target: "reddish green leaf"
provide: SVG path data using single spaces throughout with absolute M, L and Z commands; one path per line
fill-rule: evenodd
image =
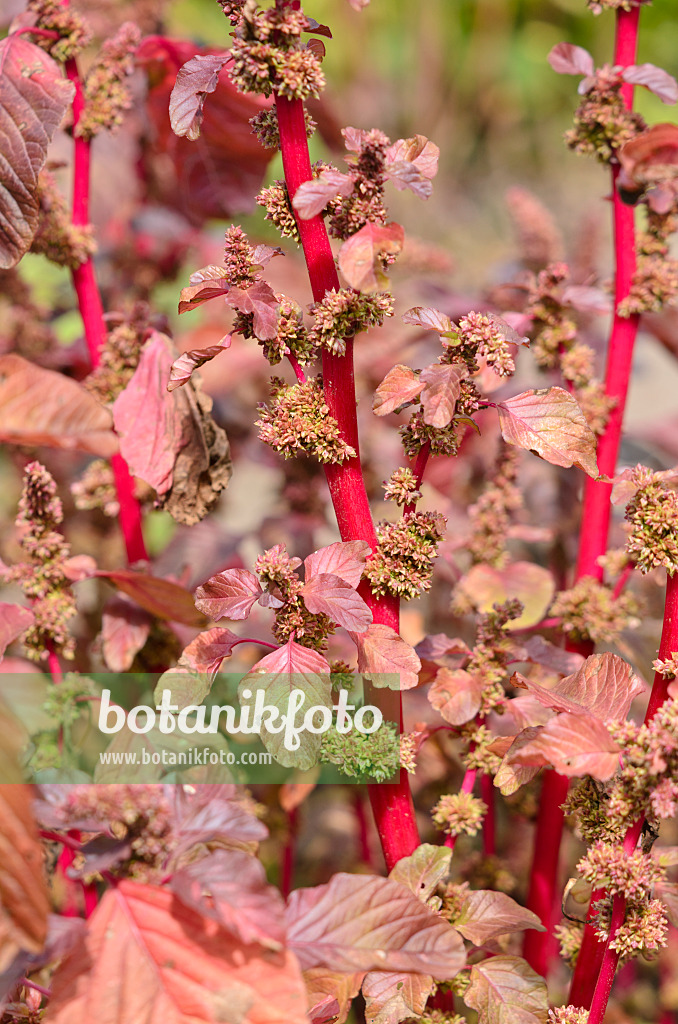
M 578 466 L 595 480 L 599 475 L 596 460 L 596 438 L 575 398 L 562 388 L 552 387 L 547 389 L 531 390 L 506 400 L 498 406 L 501 432 L 505 441 L 520 448 L 532 451 L 549 463 L 563 467 Z
M 619 766 L 620 749 L 603 723 L 588 713 L 566 713 L 558 715 L 549 721 L 531 741 L 510 756 L 514 763 L 525 765 L 540 766 L 550 765 L 566 777 L 576 777 L 588 774 L 601 781 L 606 781 L 612 777 Z
M 394 222 L 384 225 L 369 222 L 343 243 L 339 251 L 339 268 L 349 286 L 365 293 L 371 293 L 387 287 L 388 280 L 383 269 L 382 262 L 384 257 L 396 256 L 402 249 L 404 242 L 404 230 L 400 225 Z
M 207 94 L 215 92 L 219 79 L 219 75 L 224 65 L 230 58 L 229 52 L 222 55 L 198 55 L 189 60 L 179 71 L 170 97 L 169 112 L 172 129 L 176 135 L 194 141 L 199 138 L 203 115 L 203 106 Z
M 459 914 L 452 923 L 461 934 L 475 945 L 480 946 L 504 934 L 531 929 L 546 931 L 537 915 L 523 907 L 503 892 L 487 890 L 473 890 L 468 894 Z
M 347 542 L 336 542 L 326 547 L 321 548 L 306 557 L 304 561 L 305 577 L 307 581 L 322 573 L 328 573 L 337 576 L 356 589 L 361 579 L 367 556 L 371 553 L 371 546 L 364 541 L 358 540 Z
M 353 181 L 350 176 L 335 170 L 323 170 L 317 178 L 302 183 L 295 193 L 292 204 L 299 217 L 304 220 L 310 219 L 323 211 L 329 201 L 339 196 L 349 196 L 353 190 Z
M 468 371 L 466 367 L 459 363 L 451 364 L 434 364 L 422 370 L 419 380 L 425 385 L 421 395 L 424 423 L 439 428 L 447 426 L 451 421 L 455 413 L 456 402 L 460 395 L 461 383 L 468 375 Z
M 405 690 L 416 687 L 421 663 L 413 648 L 402 639 L 391 626 L 372 623 L 366 632 L 355 637 L 358 649 L 358 670 L 370 679 L 375 687 Z
M 48 147 L 74 95 L 74 85 L 62 76 L 59 66 L 45 51 L 27 39 L 25 35 L 11 34 L 0 42 L 0 132 L 3 141 L 2 164 L 0 171 L 0 220 L 2 227 L 0 238 L 0 269 L 14 266 L 29 248 L 38 226 L 39 219 L 38 176 L 46 161 Z
M 412 138 L 399 140 L 386 150 L 386 173 L 394 186 L 399 191 L 408 188 L 421 198 L 427 199 L 432 193 L 431 179 L 436 175 L 438 168 L 439 148 L 422 135 L 417 135 Z
M 301 595 L 308 610 L 314 614 L 324 614 L 347 630 L 355 632 L 364 632 L 372 622 L 372 613 L 366 603 L 353 587 L 335 574 L 321 573 L 306 581 L 302 590 Z
M 363 971 L 351 974 L 343 973 L 325 968 L 314 968 L 303 972 L 308 995 L 309 1014 L 312 1024 L 344 1024 L 351 1008 L 352 999 L 358 994 L 363 978 Z
M 471 983 L 464 993 L 464 1002 L 478 1013 L 478 1024 L 546 1024 L 549 1006 L 546 982 L 522 958 L 514 956 L 493 956 L 471 967 Z
M 171 367 L 169 380 L 166 391 L 171 392 L 188 382 L 191 378 L 194 371 L 230 347 L 232 335 L 227 334 L 218 345 L 208 347 L 204 349 L 192 350 L 184 353 L 174 361 Z
M 428 698 L 433 707 L 438 711 L 446 721 L 453 725 L 462 725 L 472 720 L 480 709 L 485 684 L 481 678 L 473 675 L 462 669 L 453 670 L 443 667 L 438 672 L 435 679 L 428 692 Z
M 405 365 L 398 364 L 389 371 L 384 379 L 377 387 L 373 404 L 373 411 L 378 416 L 384 416 L 394 411 L 401 406 L 417 398 L 424 386 L 424 382 L 416 372 Z
M 53 976 L 49 1018 L 55 1024 L 91 1024 L 93 1012 L 98 1024 L 130 1024 L 133 1020 L 154 1024 L 215 1024 L 226 1019 L 233 1024 L 306 1024 L 304 985 L 293 955 L 254 945 L 243 948 L 242 941 L 216 922 L 179 902 L 170 890 L 124 880 L 107 892 L 89 921 L 86 934 Z
M 82 451 L 108 458 L 118 450 L 118 442 L 112 430 L 113 423 L 110 412 L 78 382 L 55 371 L 38 366 L 15 354 L 0 355 L 0 441 L 28 446 L 45 446 L 62 449 Z
M 289 947 L 294 950 L 303 968 L 325 965 L 345 971 L 374 970 L 390 970 L 429 974 L 440 980 L 452 978 L 465 964 L 465 955 L 462 940 L 449 925 L 400 884 L 385 878 L 337 873 L 328 884 L 311 888 L 294 890 L 289 897 L 287 917 Z
M 263 592 L 257 577 L 246 569 L 235 568 L 223 571 L 212 577 L 196 589 L 195 606 L 212 620 L 226 618 L 233 620 L 242 620 L 247 618 L 254 604 Z
M 400 1024 L 401 1021 L 422 1015 L 433 986 L 433 979 L 431 975 L 425 974 L 400 973 L 373 971 L 367 974 L 363 982 L 362 991 L 365 1001 L 365 1019 L 368 1024 Z
M 115 587 L 130 597 L 140 606 L 156 617 L 169 621 L 179 622 L 189 626 L 200 627 L 206 625 L 206 619 L 195 607 L 193 595 L 185 588 L 171 581 L 130 570 L 97 570 L 95 576 L 109 580 Z

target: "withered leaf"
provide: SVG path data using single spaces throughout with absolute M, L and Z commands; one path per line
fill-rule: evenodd
M 226 335 L 220 344 L 203 349 L 191 350 L 182 354 L 173 362 L 170 372 L 170 377 L 166 391 L 171 392 L 188 382 L 191 378 L 194 371 L 230 347 L 231 341 L 231 335 Z

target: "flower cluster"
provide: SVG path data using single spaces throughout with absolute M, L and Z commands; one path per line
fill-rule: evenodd
M 463 762 L 466 769 L 474 769 L 488 775 L 494 776 L 498 771 L 502 758 L 489 749 L 496 739 L 496 735 L 489 730 L 485 725 L 478 725 L 472 722 L 462 728 L 461 735 L 468 745 L 468 752 L 464 755 Z
M 678 496 L 661 477 L 645 467 L 638 465 L 631 476 L 638 490 L 626 507 L 626 518 L 633 528 L 626 544 L 627 554 L 644 574 L 656 567 L 664 567 L 670 576 L 678 569 Z
M 652 886 L 663 878 L 664 872 L 658 862 L 647 856 L 639 849 L 630 854 L 619 847 L 598 839 L 580 860 L 576 868 L 584 880 L 590 883 L 596 889 L 605 888 L 609 894 L 621 894 L 631 901 L 645 897 Z
M 344 774 L 351 777 L 368 777 L 380 782 L 384 782 L 393 777 L 401 767 L 400 739 L 395 724 L 386 721 L 372 734 L 363 734 L 354 729 L 344 735 L 333 728 L 322 735 L 320 761 L 337 765 Z
M 113 129 L 122 123 L 124 112 L 132 106 L 132 99 L 125 81 L 135 70 L 134 57 L 140 41 L 140 30 L 133 22 L 124 22 L 113 37 L 105 42 L 93 65 L 88 72 L 84 82 L 85 108 L 74 130 L 77 136 L 90 139 L 104 129 Z
M 280 303 L 278 315 L 276 336 L 270 340 L 258 339 L 266 358 L 271 365 L 278 365 L 285 355 L 292 354 L 303 365 L 311 361 L 314 357 L 314 346 L 304 325 L 302 308 L 290 297 L 283 295 L 275 295 Z
M 255 198 L 256 203 L 266 210 L 264 219 L 272 222 L 282 237 L 287 237 L 300 244 L 300 237 L 297 223 L 285 182 L 280 180 L 274 180 L 269 186 L 262 189 Z
M 467 672 L 473 676 L 481 678 L 484 685 L 480 713 L 484 715 L 494 708 L 501 707 L 506 699 L 503 684 L 506 679 L 506 667 L 511 654 L 511 642 L 505 627 L 509 621 L 519 617 L 523 611 L 523 604 L 516 599 L 510 599 L 502 604 L 495 604 L 493 610 L 479 617 L 475 642 L 470 659 L 465 667 Z
M 74 657 L 75 643 L 69 632 L 68 623 L 76 614 L 76 606 L 66 569 L 66 563 L 71 549 L 59 529 L 64 517 L 62 503 L 56 495 L 56 483 L 44 466 L 37 462 L 31 462 L 25 467 L 23 488 L 16 524 L 21 532 L 20 544 L 29 559 L 29 563 L 20 563 L 2 571 L 8 582 L 18 582 L 31 601 L 31 607 L 35 620 L 21 638 L 30 658 L 37 661 L 47 659 L 50 649 L 69 659 Z
M 287 5 L 278 5 L 263 11 L 250 4 L 238 9 L 231 5 L 228 13 L 235 28 L 231 53 L 233 61 L 230 71 L 231 80 L 241 92 L 254 92 L 268 96 L 274 93 L 290 99 L 305 99 L 310 96 L 319 97 L 326 84 L 319 57 L 301 39 L 302 32 L 310 30 L 311 24 L 303 13 Z
M 506 202 L 518 239 L 521 261 L 528 269 L 537 272 L 552 262 L 560 258 L 562 247 L 562 238 L 553 218 L 547 208 L 529 190 L 519 187 L 512 187 L 507 193 Z
M 659 818 L 670 818 L 675 812 L 677 793 L 676 781 L 678 777 L 678 701 L 671 699 L 664 703 L 652 720 L 640 726 L 631 723 L 609 722 L 608 727 L 614 739 L 623 747 L 621 769 L 608 786 L 608 814 L 622 825 L 630 823 L 641 815 L 654 812 Z
M 556 367 L 560 350 L 569 348 L 576 338 L 577 330 L 576 325 L 569 315 L 562 301 L 562 286 L 569 276 L 569 269 L 566 264 L 558 262 L 549 265 L 531 281 L 525 313 L 532 318 L 531 337 L 531 349 L 539 366 L 545 369 L 551 369 Z
M 514 346 L 491 318 L 486 315 L 473 311 L 459 320 L 459 340 L 462 346 L 462 351 L 470 351 L 474 359 L 476 355 L 484 358 L 489 366 L 493 368 L 499 376 L 511 376 L 515 371 L 515 363 L 513 357 Z
M 101 509 L 107 517 L 117 517 L 119 510 L 119 505 L 113 472 L 109 462 L 103 459 L 96 459 L 89 463 L 80 478 L 73 482 L 70 489 L 77 509 L 84 510 Z
M 500 569 L 506 562 L 508 555 L 506 544 L 512 513 L 523 507 L 520 489 L 516 485 L 517 467 L 519 459 L 518 451 L 514 446 L 502 445 L 495 471 L 477 502 L 469 507 L 469 517 L 471 522 L 472 532 L 464 545 L 471 555 L 473 563 L 484 563 Z
M 74 269 L 86 262 L 96 249 L 92 228 L 88 226 L 76 226 L 71 223 L 70 210 L 53 177 L 48 171 L 42 170 L 39 176 L 37 197 L 40 205 L 40 219 L 38 229 L 31 243 L 31 251 L 42 255 L 55 264 Z
M 645 121 L 641 115 L 627 109 L 622 99 L 620 90 L 623 83 L 619 68 L 605 65 L 597 71 L 575 114 L 574 128 L 565 133 L 565 138 L 568 146 L 579 153 L 592 155 L 605 164 L 609 163 L 618 149 L 646 127 Z
M 559 949 L 561 958 L 569 965 L 571 969 L 575 968 L 577 960 L 581 947 L 584 931 L 584 923 L 571 920 L 565 920 L 554 927 L 554 933 L 559 943 Z
M 343 440 L 337 420 L 330 415 L 329 407 L 325 404 L 321 378 L 312 378 L 303 383 L 289 386 L 281 379 L 273 377 L 271 382 L 272 388 L 272 400 L 270 405 L 263 404 L 258 407 L 259 417 L 255 424 L 260 428 L 259 435 L 262 441 L 268 444 L 287 458 L 304 454 L 317 459 L 322 463 L 340 463 L 356 455 L 355 450 Z
M 558 594 L 550 608 L 550 614 L 562 619 L 561 629 L 577 642 L 589 640 L 595 643 L 614 643 L 625 629 L 637 627 L 640 621 L 637 617 L 639 608 L 633 595 L 623 593 L 615 596 L 611 589 L 590 576 L 584 576 L 577 581 L 573 587 Z
M 33 41 L 47 51 L 57 61 L 64 62 L 78 55 L 82 49 L 88 45 L 91 39 L 91 32 L 82 17 L 70 8 L 65 6 L 58 0 L 29 0 L 26 10 L 35 17 L 35 27 L 58 33 L 60 38 L 55 40 L 40 36 L 35 36 Z
M 470 835 L 475 835 L 481 826 L 487 808 L 483 801 L 468 793 L 460 792 L 442 796 L 432 810 L 432 819 L 435 826 L 440 830 L 455 836 L 464 833 Z
M 383 191 L 386 178 L 384 173 L 387 151 L 391 141 L 378 128 L 367 131 L 349 128 L 342 131 L 347 145 L 355 153 L 347 156 L 345 161 L 351 166 L 347 176 L 353 181 L 353 189 L 348 195 L 331 200 L 325 211 L 328 216 L 328 231 L 331 236 L 345 240 L 369 223 L 385 224 L 389 216 L 383 201 Z
M 678 296 L 678 260 L 670 258 L 668 245 L 662 247 L 663 251 L 644 252 L 645 240 L 641 238 L 639 249 L 637 267 L 628 296 L 620 304 L 618 308 L 619 315 L 624 317 L 647 312 L 660 312 L 664 306 L 675 301 Z
M 587 1024 L 589 1012 L 586 1008 L 569 1005 L 549 1009 L 549 1024 Z
M 375 595 L 391 594 L 406 599 L 416 598 L 421 591 L 430 589 L 434 560 L 436 556 L 438 543 L 444 535 L 446 519 L 440 514 L 432 512 L 410 512 L 394 523 L 382 522 L 377 527 L 378 547 L 366 564 L 364 573 Z
M 295 641 L 304 646 L 323 651 L 327 645 L 327 638 L 334 633 L 335 627 L 329 617 L 321 613 L 312 613 L 306 608 L 301 593 L 303 585 L 295 570 L 302 564 L 299 558 L 289 556 L 284 544 L 278 544 L 261 554 L 256 561 L 255 569 L 262 583 L 269 591 L 277 603 L 273 633 L 279 643 L 284 644 L 294 635 Z
M 393 296 L 388 292 L 378 292 L 374 294 L 362 294 L 350 289 L 331 290 L 326 293 L 322 300 L 311 305 L 310 312 L 315 321 L 309 332 L 309 338 L 314 346 L 321 347 L 338 355 L 344 355 L 346 348 L 346 340 L 372 327 L 379 327 L 387 316 L 393 316 Z
M 667 944 L 668 925 L 666 909 L 659 899 L 644 899 L 636 902 L 630 901 L 627 905 L 625 919 L 617 930 L 610 943 L 610 947 L 620 953 L 621 962 L 640 953 L 649 958 Z M 601 940 L 606 941 L 609 935 L 612 906 L 610 898 L 595 903 L 595 927 L 597 935 Z
M 411 457 L 415 457 L 425 444 L 430 444 L 430 455 L 451 456 L 456 455 L 461 441 L 461 430 L 457 420 L 453 419 L 451 423 L 444 427 L 435 427 L 424 422 L 423 413 L 420 409 L 412 414 L 408 423 L 400 428 L 401 439 L 405 453 Z M 458 400 L 457 407 L 458 412 L 460 404 Z
M 150 309 L 145 303 L 136 303 L 128 317 L 122 318 L 110 330 L 100 354 L 100 362 L 84 382 L 85 387 L 104 403 L 113 402 L 128 384 L 138 365 L 142 348 L 151 328 Z
M 650 3 L 650 0 L 587 0 L 587 5 L 594 15 L 598 15 L 604 10 L 620 10 L 629 11 L 646 3 Z
M 280 149 L 280 142 L 277 113 L 275 106 L 260 111 L 260 112 L 251 118 L 249 122 L 256 137 L 264 148 Z M 317 125 L 305 107 L 304 112 L 307 138 L 310 138 L 314 133 Z
M 416 502 L 421 498 L 421 493 L 418 489 L 415 475 L 409 467 L 398 467 L 391 475 L 388 481 L 384 482 L 385 498 L 394 502 L 400 506 Z

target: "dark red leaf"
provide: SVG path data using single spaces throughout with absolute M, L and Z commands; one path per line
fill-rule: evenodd
M 448 316 L 431 307 L 413 307 L 402 316 L 402 321 L 407 324 L 412 324 L 430 330 L 434 330 L 442 333 L 446 333 L 455 330 L 455 326 Z
M 189 285 L 181 290 L 178 310 L 180 314 L 196 308 L 203 303 L 217 297 L 225 296 L 230 287 L 225 277 L 225 270 L 221 267 L 211 265 L 191 274 Z
M 366 559 L 372 550 L 366 541 L 359 541 L 337 542 L 315 551 L 304 560 L 305 577 L 307 581 L 320 573 L 331 573 L 340 578 L 356 589 L 362 576 Z
M 2 166 L 0 172 L 0 269 L 14 266 L 29 248 L 38 226 L 40 205 L 37 193 L 39 173 L 45 164 L 48 147 L 74 95 L 74 85 L 64 78 L 57 63 L 42 49 L 29 41 L 24 35 L 12 34 L 0 41 L 0 134 L 2 138 Z
M 362 598 L 352 586 L 335 574 L 321 573 L 311 577 L 304 585 L 301 594 L 308 610 L 314 614 L 324 614 L 344 628 L 354 632 L 364 632 L 372 622 L 372 613 Z
M 178 72 L 173 90 L 170 96 L 169 111 L 172 129 L 176 135 L 194 141 L 199 138 L 203 115 L 203 107 L 206 95 L 215 91 L 221 70 L 230 57 L 229 52 L 222 55 L 198 55 L 189 60 Z
M 219 345 L 208 347 L 204 349 L 192 350 L 183 354 L 173 362 L 170 372 L 170 377 L 166 391 L 171 392 L 189 381 L 194 371 L 207 362 L 211 360 L 222 352 L 230 348 L 232 335 L 228 334 Z
M 152 622 L 152 615 L 125 596 L 117 596 L 109 600 L 105 605 L 102 616 L 102 653 L 107 667 L 114 672 L 125 672 L 130 670 L 136 655 L 144 645 L 149 635 Z
M 242 620 L 247 618 L 253 606 L 263 592 L 257 577 L 247 570 L 235 568 L 220 573 L 212 577 L 196 590 L 195 599 L 195 606 L 213 620 L 225 618 L 233 620 Z
M 154 616 L 168 621 L 179 622 L 189 626 L 202 627 L 206 624 L 205 617 L 196 609 L 192 593 L 174 582 L 134 571 L 133 570 L 98 570 L 94 576 L 106 579 Z
M 223 660 L 231 656 L 233 648 L 242 641 L 238 636 L 227 628 L 215 627 L 199 634 L 182 652 L 180 663 L 199 673 L 217 673 Z
M 532 740 L 514 753 L 507 755 L 514 763 L 530 766 L 551 766 L 561 774 L 571 777 L 590 775 L 601 781 L 606 781 L 612 777 L 619 766 L 620 749 L 603 723 L 591 714 L 566 712 L 558 715 L 547 723 Z
M 482 679 L 462 669 L 452 670 L 442 667 L 438 672 L 435 679 L 428 692 L 428 698 L 433 707 L 438 710 L 445 720 L 455 726 L 462 725 L 472 720 L 480 709 L 485 684 Z
M 460 362 L 450 364 L 434 364 L 423 369 L 419 379 L 425 385 L 421 395 L 424 423 L 439 428 L 447 426 L 452 420 L 461 389 L 461 383 L 468 375 L 468 369 Z
M 371 679 L 374 686 L 394 689 L 407 690 L 417 686 L 421 663 L 413 648 L 400 637 L 393 628 L 387 625 L 372 623 L 366 632 L 355 637 L 358 649 L 358 670 Z
M 551 66 L 557 73 L 588 76 L 593 74 L 595 69 L 593 58 L 589 52 L 583 48 L 569 43 L 563 42 L 553 47 L 549 54 L 548 59 Z
M 253 314 L 253 330 L 256 337 L 261 340 L 270 340 L 276 337 L 280 303 L 272 289 L 264 280 L 258 280 L 247 289 L 231 288 L 226 296 L 226 303 L 244 314 Z

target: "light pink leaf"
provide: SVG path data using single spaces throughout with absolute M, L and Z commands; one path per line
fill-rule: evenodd
M 78 382 L 58 372 L 35 365 L 16 353 L 0 354 L 0 441 L 27 446 L 46 446 L 60 449 L 82 451 L 108 458 L 118 450 L 118 442 L 113 432 L 111 413 Z
M 296 689 L 304 694 L 304 701 L 298 711 L 298 725 L 310 707 L 332 708 L 330 669 L 328 662 L 317 652 L 291 640 L 278 649 L 260 660 L 240 682 L 238 691 L 241 707 L 250 706 L 257 691 L 264 691 L 266 704 L 275 708 L 280 715 L 287 715 L 291 696 Z M 316 763 L 322 735 L 305 730 L 300 733 L 297 748 L 286 746 L 285 732 L 281 731 L 278 718 L 262 717 L 259 734 L 266 748 L 280 765 L 306 770 Z
M 398 364 L 390 369 L 386 376 L 376 389 L 373 405 L 373 411 L 378 416 L 385 416 L 418 396 L 424 387 L 424 382 L 416 372 L 405 365 Z
M 216 921 L 245 945 L 255 943 L 270 949 L 281 950 L 285 940 L 284 904 L 278 889 L 267 883 L 264 867 L 258 859 L 240 850 L 216 850 L 207 857 L 182 867 L 172 878 L 171 887 L 183 904 Z
M 404 971 L 431 975 L 441 980 L 452 978 L 465 964 L 465 955 L 462 940 L 449 925 L 400 884 L 387 878 L 336 873 L 328 884 L 311 888 L 294 890 L 289 897 L 287 916 L 288 945 L 296 954 L 304 969 L 322 965 L 345 971 L 371 970 Z
M 265 244 L 258 244 L 253 247 L 253 261 L 254 265 L 262 268 L 268 264 L 273 257 L 284 255 L 283 249 L 278 246 L 269 246 Z
M 204 616 L 195 608 L 193 596 L 190 591 L 174 582 L 131 570 L 97 570 L 94 576 L 106 579 L 118 589 L 129 596 L 139 605 L 158 618 L 200 628 L 207 624 Z
M 548 56 L 548 61 L 555 72 L 563 74 L 591 76 L 594 72 L 595 66 L 592 55 L 584 48 L 564 42 L 553 47 Z
M 562 675 L 568 675 L 577 671 L 582 665 L 584 660 L 583 656 L 575 652 L 568 652 L 543 638 L 537 634 L 514 647 L 512 660 L 530 662 L 539 664 Z
M 459 914 L 452 923 L 461 934 L 475 945 L 480 946 L 504 934 L 531 929 L 542 931 L 546 930 L 537 915 L 520 905 L 505 893 L 488 890 L 473 890 L 468 894 Z
M 474 565 L 457 584 L 457 591 L 462 594 L 482 613 L 490 612 L 494 604 L 516 598 L 522 602 L 524 609 L 519 617 L 511 620 L 506 624 L 509 630 L 520 629 L 535 625 L 542 619 L 555 594 L 555 582 L 551 573 L 542 567 L 530 562 L 514 562 L 502 569 L 496 569 L 484 564 Z
M 575 712 L 585 710 L 601 720 L 610 719 L 624 720 L 628 714 L 632 701 L 646 690 L 646 686 L 630 665 L 618 656 L 608 652 L 589 656 L 576 672 L 559 681 L 554 687 L 547 689 L 525 678 L 523 685 L 546 706 L 558 711 Z
M 366 632 L 356 637 L 358 652 L 358 670 L 370 678 L 375 687 L 385 687 L 398 690 L 405 690 L 416 687 L 421 663 L 413 648 L 402 639 L 391 626 L 372 623 Z
M 2 138 L 2 170 L 0 180 L 0 219 L 2 226 L 0 237 L 0 268 L 6 269 L 15 266 L 30 246 L 39 224 L 38 176 L 46 161 L 48 147 L 73 97 L 74 85 L 64 78 L 58 65 L 47 52 L 18 33 L 12 33 L 0 42 L 0 134 Z
M 612 298 L 601 289 L 579 285 L 568 285 L 562 293 L 562 302 L 580 311 L 605 314 L 610 312 L 612 308 Z
M 306 607 L 313 614 L 324 614 L 347 630 L 360 633 L 365 632 L 372 621 L 372 612 L 354 588 L 335 574 L 321 573 L 306 581 L 301 592 Z
M 230 290 L 230 286 L 226 279 L 226 270 L 222 267 L 210 265 L 190 275 L 190 285 L 181 290 L 178 310 L 179 314 L 192 310 L 205 302 L 217 297 L 224 296 Z
M 420 379 L 425 385 L 421 395 L 424 423 L 439 428 L 446 426 L 450 423 L 454 415 L 457 400 L 460 394 L 461 383 L 468 375 L 468 370 L 464 365 L 457 363 L 451 364 L 434 364 L 421 371 Z
M 167 393 L 166 385 L 169 377 L 172 358 L 169 339 L 155 331 L 142 350 L 138 365 L 132 377 L 113 405 L 113 418 L 116 431 L 120 437 L 120 450 L 132 474 L 148 482 L 161 496 L 172 488 L 175 463 L 179 450 L 184 446 L 182 417 L 175 399 Z
M 433 187 L 431 183 L 414 164 L 406 161 L 397 161 L 391 163 L 387 163 L 385 167 L 385 173 L 398 192 L 408 188 L 421 199 L 427 199 L 432 195 Z
M 231 656 L 234 646 L 241 642 L 240 638 L 229 629 L 221 627 L 215 627 L 199 634 L 182 652 L 180 663 L 184 664 L 193 671 L 212 674 L 218 672 L 223 660 Z
M 470 976 L 471 984 L 464 992 L 464 1002 L 478 1013 L 479 1024 L 546 1024 L 549 1006 L 546 982 L 521 957 L 498 955 L 484 960 L 472 967 Z
M 253 331 L 256 337 L 261 340 L 270 340 L 276 337 L 280 303 L 272 289 L 264 280 L 258 280 L 247 289 L 231 288 L 226 295 L 226 303 L 244 314 L 253 314 Z
M 620 749 L 603 723 L 588 713 L 563 713 L 550 720 L 533 740 L 512 755 L 512 760 L 518 764 L 539 766 L 550 765 L 566 777 L 576 777 L 588 774 L 601 781 L 606 781 L 612 777 L 619 766 Z
M 401 316 L 404 323 L 422 327 L 422 328 L 436 331 L 443 334 L 455 331 L 455 326 L 448 316 L 431 307 L 413 307 Z
M 182 904 L 169 888 L 140 884 L 124 879 L 114 888 L 106 892 L 89 921 L 83 938 L 57 969 L 52 981 L 49 1017 L 56 1024 L 92 1024 L 92 1007 L 96 1007 L 96 1024 L 119 1024 L 136 1021 L 152 1024 L 212 1024 L 224 1019 L 241 1024 L 306 1024 L 305 987 L 293 954 L 275 951 L 256 945 L 243 948 L 243 942 L 213 920 Z
M 312 577 L 323 573 L 329 573 L 339 577 L 351 586 L 357 588 L 363 573 L 366 558 L 371 552 L 371 546 L 365 541 L 358 540 L 346 542 L 340 541 L 319 549 L 308 556 L 304 561 L 305 577 L 308 582 Z
M 63 567 L 64 574 L 71 582 L 77 582 L 91 577 L 95 575 L 97 567 L 96 561 L 90 556 L 82 554 L 73 556 L 65 560 Z
M 563 467 L 578 466 L 595 480 L 599 475 L 596 460 L 596 438 L 575 398 L 562 388 L 552 387 L 547 389 L 531 390 L 506 400 L 498 406 L 501 431 L 505 441 L 520 448 L 532 451 L 549 463 Z
M 428 692 L 428 698 L 431 704 L 442 716 L 446 721 L 455 726 L 462 725 L 472 720 L 480 709 L 484 687 L 483 680 L 462 669 L 452 670 L 444 667 L 439 669 L 435 679 Z
M 257 577 L 246 569 L 234 568 L 218 573 L 196 589 L 195 604 L 200 611 L 214 620 L 225 618 L 233 620 L 242 620 L 248 617 L 253 606 L 263 592 Z
M 404 231 L 401 225 L 394 222 L 384 225 L 369 222 L 342 244 L 338 258 L 339 268 L 349 286 L 365 293 L 370 293 L 386 288 L 388 280 L 382 268 L 382 259 L 386 256 L 396 256 L 402 249 L 404 241 Z
M 199 55 L 194 57 L 181 67 L 177 74 L 176 80 L 170 96 L 169 111 L 171 127 L 175 134 L 180 137 L 184 136 L 193 142 L 199 138 L 203 115 L 203 107 L 206 95 L 215 91 L 219 80 L 219 75 L 224 65 L 230 58 L 229 52 L 219 55 Z
M 430 181 L 436 174 L 438 169 L 439 148 L 422 135 L 417 135 L 411 138 L 398 140 L 386 150 L 386 173 L 396 189 L 400 191 L 408 187 L 421 198 L 428 198 L 432 192 Z
M 353 181 L 349 175 L 335 170 L 325 170 L 316 178 L 302 183 L 296 191 L 292 204 L 299 217 L 304 220 L 310 219 L 323 211 L 329 201 L 339 196 L 348 196 L 353 190 Z
M 152 619 L 149 613 L 125 596 L 117 596 L 107 602 L 102 613 L 102 653 L 107 667 L 114 672 L 126 672 L 130 670 L 137 653 L 141 650 L 149 636 Z
M 7 647 L 35 622 L 34 613 L 29 609 L 15 604 L 0 602 L 0 659 L 4 653 Z
M 628 83 L 643 86 L 660 98 L 665 104 L 675 104 L 678 100 L 678 84 L 675 78 L 664 70 L 650 63 L 625 67 L 622 73 L 622 78 Z
M 166 391 L 171 392 L 186 383 L 191 379 L 193 372 L 201 366 L 229 348 L 231 344 L 231 335 L 227 334 L 220 344 L 202 349 L 192 350 L 184 353 L 174 361 L 171 367 L 169 380 Z

